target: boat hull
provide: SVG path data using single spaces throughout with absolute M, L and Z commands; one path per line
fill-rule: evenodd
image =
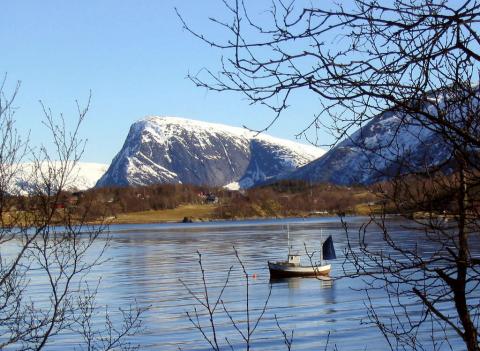
M 331 268 L 331 264 L 316 267 L 308 266 L 301 266 L 291 265 L 287 263 L 279 262 L 268 262 L 269 271 L 272 278 L 298 277 L 321 276 L 325 276 L 329 275 Z

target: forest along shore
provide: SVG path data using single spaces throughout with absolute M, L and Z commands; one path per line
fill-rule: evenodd
M 328 216 L 340 214 L 363 215 L 389 207 L 376 196 L 374 187 L 358 186 L 338 186 L 327 184 L 310 184 L 299 181 L 286 181 L 259 187 L 242 190 L 230 190 L 223 188 L 206 187 L 177 184 L 165 184 L 137 187 L 123 187 L 95 188 L 85 191 L 63 193 L 49 204 L 56 209 L 60 218 L 67 212 L 72 220 L 85 220 L 91 223 L 97 223 L 106 219 L 108 223 L 142 223 L 253 219 L 266 218 L 307 217 Z M 8 223 L 8 218 L 20 215 L 38 207 L 38 203 L 49 200 L 42 196 L 31 197 L 21 196 L 12 196 L 9 200 L 9 211 L 4 213 L 4 223 Z

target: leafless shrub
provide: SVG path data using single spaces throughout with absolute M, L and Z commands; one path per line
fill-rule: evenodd
M 335 137 L 334 145 L 346 139 L 351 147 L 361 150 L 367 160 L 364 171 L 380 180 L 393 179 L 388 185 L 380 185 L 377 192 L 403 216 L 413 221 L 410 230 L 431 249 L 423 253 L 420 246 L 408 248 L 392 234 L 384 213 L 374 215 L 354 236 L 344 221 L 350 244 L 346 251 L 347 259 L 370 285 L 365 289 L 384 289 L 389 297 L 391 317 L 383 315 L 367 296 L 370 321 L 378 327 L 393 349 L 438 349 L 442 344 L 453 348 L 450 338 L 452 333 L 461 339 L 468 350 L 479 350 L 478 322 L 479 318 L 477 288 L 480 281 L 478 253 L 470 242 L 478 237 L 479 183 L 480 112 L 479 93 L 480 36 L 478 30 L 480 3 L 475 0 L 465 0 L 456 2 L 423 0 L 368 1 L 358 0 L 348 4 L 313 4 L 308 1 L 272 0 L 266 11 L 251 11 L 248 0 L 223 1 L 226 16 L 210 20 L 228 36 L 208 37 L 195 30 L 179 15 L 185 29 L 204 42 L 223 51 L 219 73 L 206 69 L 189 77 L 197 86 L 216 91 L 235 91 L 245 95 L 249 101 L 273 109 L 274 117 L 266 129 L 280 117 L 296 91 L 308 90 L 318 98 L 320 110 L 297 135 L 307 137 L 309 130 L 328 129 Z M 351 138 L 352 131 L 389 113 L 396 119 L 385 141 L 372 145 L 365 143 L 360 129 L 360 138 Z M 368 234 L 373 226 L 380 234 L 382 247 L 371 245 Z M 411 137 L 416 146 L 413 150 L 401 140 L 402 135 Z M 430 340 L 421 340 L 421 330 L 429 330 Z
M 233 329 L 241 339 L 246 350 L 251 350 L 254 339 L 254 335 L 267 310 L 272 290 L 270 285 L 267 297 L 256 316 L 252 316 L 252 308 L 250 298 L 250 277 L 243 262 L 240 257 L 238 252 L 234 247 L 234 252 L 241 269 L 242 274 L 245 280 L 245 309 L 241 312 L 245 313 L 244 319 L 239 320 L 234 317 L 233 312 L 229 310 L 227 303 L 223 300 L 223 296 L 231 278 L 231 274 L 234 268 L 232 265 L 229 269 L 227 275 L 217 296 L 213 299 L 210 295 L 210 291 L 207 280 L 207 272 L 204 270 L 201 253 L 197 252 L 202 281 L 203 293 L 196 293 L 188 284 L 181 280 L 180 281 L 188 292 L 199 304 L 203 310 L 199 310 L 195 307 L 193 312 L 187 312 L 188 318 L 192 324 L 202 335 L 204 339 L 210 346 L 214 350 L 221 350 L 223 340 L 228 348 L 234 349 L 228 336 L 222 337 L 218 333 L 217 322 L 220 313 L 223 313 L 229 320 Z M 291 350 L 293 342 L 293 330 L 290 336 L 281 327 L 275 315 L 276 324 L 282 335 L 284 343 L 288 350 Z M 206 325 L 202 323 L 202 313 L 206 313 L 208 321 Z
M 59 334 L 77 331 L 86 342 L 79 347 L 89 350 L 129 349 L 133 348 L 126 337 L 140 328 L 142 324 L 140 316 L 144 310 L 133 305 L 122 313 L 121 326 L 114 325 L 107 310 L 105 330 L 92 329 L 92 320 L 98 308 L 95 301 L 97 289 L 91 290 L 87 286 L 89 273 L 104 262 L 103 254 L 109 243 L 108 237 L 105 233 L 105 224 L 90 227 L 85 221 L 89 208 L 78 216 L 74 216 L 66 209 L 58 206 L 62 194 L 72 180 L 72 173 L 82 154 L 85 143 L 79 136 L 79 128 L 86 116 L 90 102 L 82 109 L 77 102 L 78 116 L 72 131 L 68 131 L 63 114 L 57 119 L 50 110 L 42 104 L 45 119 L 44 123 L 51 136 L 53 153 L 45 146 L 35 149 L 19 136 L 15 128 L 13 103 L 19 84 L 8 99 L 4 93 L 5 79 L 0 86 L 0 210 L 0 348 L 24 350 L 39 350 L 45 348 Z M 28 179 L 24 178 L 26 174 L 22 169 L 22 162 L 28 157 L 33 165 Z M 23 208 L 12 207 L 12 198 L 22 196 L 25 202 Z

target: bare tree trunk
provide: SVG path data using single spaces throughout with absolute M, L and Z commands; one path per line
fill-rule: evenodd
M 464 338 L 468 351 L 476 351 L 480 350 L 478 342 L 478 332 L 472 320 L 466 298 L 467 278 L 467 269 L 469 265 L 470 255 L 468 240 L 468 233 L 466 228 L 466 224 L 469 212 L 468 197 L 468 192 L 467 181 L 465 175 L 465 162 L 460 160 L 460 165 L 459 176 L 460 180 L 458 196 L 458 241 L 459 245 L 458 256 L 456 259 L 457 271 L 457 277 L 452 283 L 452 288 L 454 295 L 455 305 L 464 330 L 462 337 Z
M 196 30 L 178 13 L 184 28 L 200 40 L 223 51 L 219 72 L 207 68 L 189 77 L 196 86 L 215 91 L 232 91 L 241 93 L 251 102 L 272 108 L 272 119 L 262 131 L 268 129 L 290 104 L 294 92 L 308 90 L 318 99 L 320 108 L 308 123 L 296 132 L 299 137 L 325 129 L 336 136 L 333 146 L 344 141 L 343 148 L 361 149 L 369 172 L 388 182 L 379 184 L 378 195 L 401 215 L 415 224 L 415 235 L 429 243 L 432 252 L 426 255 L 416 248 L 406 247 L 392 236 L 384 216 L 372 215 L 359 234 L 358 250 L 348 245 L 348 257 L 362 275 L 384 286 L 390 300 L 395 321 L 407 320 L 404 325 L 380 318 L 372 301 L 368 302 L 371 321 L 396 348 L 421 349 L 415 333 L 425 327 L 426 321 L 443 326 L 443 336 L 454 330 L 468 350 L 478 350 L 478 298 L 472 288 L 480 284 L 479 260 L 472 258 L 470 237 L 479 235 L 480 161 L 480 91 L 478 84 L 480 74 L 479 33 L 480 5 L 479 1 L 465 0 L 456 2 L 423 0 L 366 1 L 356 0 L 347 5 L 330 2 L 318 4 L 295 0 L 287 3 L 281 0 L 272 0 L 266 12 L 251 10 L 248 0 L 224 1 L 225 17 L 209 19 L 226 35 L 208 36 Z M 351 134 L 360 127 L 369 126 L 372 121 L 384 121 L 378 126 L 389 130 L 388 139 L 373 146 Z M 374 225 L 382 234 L 383 250 L 372 250 L 365 241 L 365 230 Z M 406 301 L 417 301 L 422 308 L 420 315 L 409 311 Z M 452 304 L 455 314 L 445 313 L 444 303 Z M 417 140 L 412 151 L 405 138 Z M 435 157 L 439 150 L 447 156 L 440 160 Z M 360 129 L 357 134 L 376 132 Z

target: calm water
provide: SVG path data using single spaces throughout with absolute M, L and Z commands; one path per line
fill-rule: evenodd
M 345 246 L 345 235 L 337 218 L 324 218 L 315 220 L 286 220 L 164 225 L 124 225 L 111 227 L 112 241 L 106 255 L 110 260 L 97 269 L 95 274 L 102 276 L 102 284 L 98 298 L 100 304 L 107 303 L 112 309 L 128 305 L 134 298 L 140 306 L 151 306 L 144 316 L 145 330 L 133 340 L 141 345 L 141 350 L 209 350 L 209 346 L 185 315 L 199 305 L 178 280 L 183 279 L 195 291 L 201 291 L 201 278 L 196 251 L 201 251 L 208 284 L 213 297 L 225 280 L 229 266 L 234 265 L 232 276 L 224 294 L 224 302 L 236 321 L 245 321 L 246 283 L 233 252 L 232 246 L 236 247 L 249 273 L 256 274 L 256 279 L 252 279 L 250 289 L 250 303 L 252 319 L 259 315 L 271 287 L 271 297 L 265 314 L 253 336 L 254 350 L 286 350 L 282 336 L 276 325 L 274 315 L 287 333 L 294 329 L 293 350 L 323 350 L 330 332 L 329 349 L 337 345 L 340 350 L 384 350 L 388 347 L 379 332 L 373 327 L 361 322 L 367 320 L 363 293 L 350 289 L 363 286 L 360 279 L 342 279 L 328 282 L 310 278 L 299 278 L 270 282 L 267 261 L 286 258 L 287 238 L 283 225 L 290 222 L 291 242 L 297 251 L 304 252 L 304 242 L 311 251 L 319 246 L 321 229 L 324 237 L 332 235 L 335 243 L 338 259 L 332 262 L 332 278 L 342 275 L 343 250 Z M 243 348 L 238 334 L 220 308 L 216 321 L 221 344 L 227 336 L 235 350 Z M 417 241 L 410 231 L 398 223 L 391 225 L 396 233 L 405 243 L 414 245 Z M 383 291 L 372 292 L 372 300 L 380 306 L 387 302 Z M 63 336 L 50 349 L 62 349 L 73 339 Z M 365 219 L 347 218 L 353 228 Z

